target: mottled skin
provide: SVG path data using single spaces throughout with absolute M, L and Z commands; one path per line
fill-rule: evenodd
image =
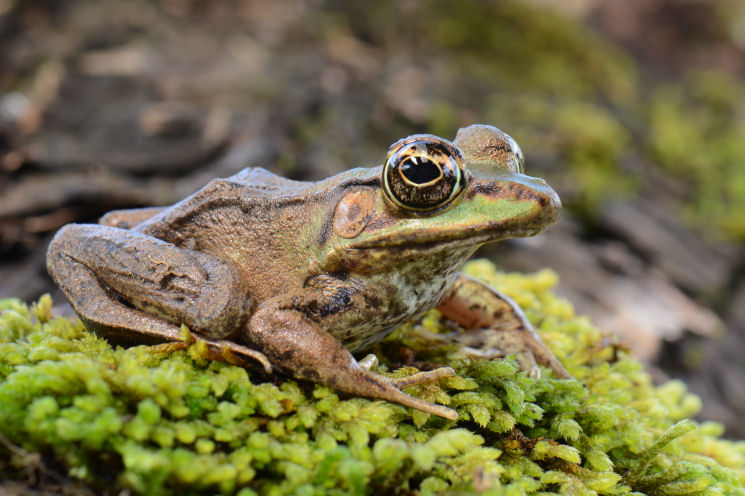
M 325 383 L 345 393 L 389 400 L 451 419 L 458 418 L 453 410 L 414 398 L 400 391 L 405 386 L 453 375 L 451 368 L 442 368 L 401 379 L 386 378 L 368 370 L 372 360 L 365 360 L 362 367 L 351 355 L 382 339 L 398 324 L 436 306 L 448 317 L 470 330 L 462 339 L 477 354 L 493 356 L 515 352 L 524 368 L 537 375 L 536 359 L 562 377 L 570 376 L 539 339 L 516 306 L 497 291 L 458 273 L 461 266 L 480 244 L 510 237 L 536 235 L 556 219 L 561 205 L 556 195 L 543 181 L 522 175 L 520 150 L 509 136 L 490 126 L 475 125 L 460 130 L 454 143 L 463 150 L 467 188 L 441 211 L 417 213 L 393 204 L 381 189 L 381 167 L 353 169 L 316 183 L 287 180 L 258 168 L 248 168 L 229 178 L 213 180 L 203 189 L 171 207 L 112 212 L 103 217 L 100 225 L 64 225 L 49 246 L 48 270 L 88 327 L 118 343 L 181 342 L 180 324 L 185 324 L 225 357 L 250 356 L 301 379 Z

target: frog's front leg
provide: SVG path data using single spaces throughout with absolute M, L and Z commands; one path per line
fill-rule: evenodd
M 503 355 L 515 354 L 521 367 L 534 377 L 540 377 L 540 372 L 535 361 L 553 370 L 558 378 L 573 378 L 541 340 L 515 302 L 495 289 L 460 273 L 451 291 L 438 305 L 438 310 L 446 317 L 465 327 L 469 331 L 457 339 L 466 345 L 480 348 L 491 348 Z
M 310 288 L 305 288 L 295 294 L 278 296 L 262 302 L 250 320 L 245 341 L 251 346 L 261 350 L 274 365 L 297 378 L 325 384 L 341 392 L 357 396 L 386 400 L 449 419 L 454 420 L 459 416 L 454 410 L 413 397 L 400 390 L 404 387 L 453 376 L 453 369 L 446 367 L 401 378 L 389 378 L 370 371 L 367 366 L 373 365 L 364 360 L 362 367 L 353 357 L 333 336 L 324 330 L 323 326 L 329 316 L 347 311 L 354 311 L 356 296 L 350 288 L 337 288 L 333 291 Z

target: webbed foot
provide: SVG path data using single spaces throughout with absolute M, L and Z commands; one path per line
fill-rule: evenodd
M 458 415 L 456 411 L 450 408 L 432 403 L 426 401 L 406 394 L 401 389 L 409 386 L 437 380 L 448 377 L 453 377 L 455 373 L 452 368 L 444 367 L 435 370 L 424 372 L 420 372 L 407 377 L 391 379 L 381 376 L 377 376 L 389 383 L 392 388 L 387 390 L 387 394 L 383 398 L 415 409 L 454 421 L 458 419 Z

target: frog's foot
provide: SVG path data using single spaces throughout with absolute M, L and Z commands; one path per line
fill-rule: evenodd
M 181 351 L 186 350 L 199 341 L 207 343 L 207 358 L 216 361 L 225 361 L 234 365 L 240 366 L 245 368 L 249 364 L 242 357 L 249 357 L 254 360 L 259 362 L 267 374 L 272 374 L 272 365 L 266 356 L 262 353 L 239 344 L 224 340 L 213 340 L 207 339 L 189 332 L 189 337 L 184 340 L 159 344 L 151 346 L 152 352 L 167 354 L 177 351 Z
M 468 346 L 463 346 L 459 351 L 459 353 L 473 359 L 490 360 L 497 358 L 503 358 L 508 355 L 504 350 L 497 348 L 476 348 Z M 521 369 L 527 372 L 527 375 L 537 380 L 541 378 L 541 372 L 532 353 L 526 349 L 515 353 L 516 359 Z
M 190 343 L 183 341 L 177 341 L 171 342 L 158 344 L 150 346 L 149 351 L 155 354 L 163 354 L 167 355 L 177 351 L 184 351 L 188 349 L 191 345 Z
M 242 357 L 248 357 L 260 363 L 267 374 L 272 374 L 272 365 L 268 358 L 261 352 L 233 342 L 225 340 L 213 340 L 197 337 L 198 340 L 202 340 L 207 343 L 209 350 L 215 352 L 215 359 L 219 360 L 221 359 L 236 366 L 246 367 L 247 363 Z
M 451 420 L 457 420 L 458 416 L 457 412 L 450 408 L 444 406 L 431 403 L 404 393 L 401 389 L 410 386 L 423 383 L 435 381 L 447 377 L 452 377 L 456 374 L 453 369 L 448 367 L 444 367 L 429 371 L 416 373 L 411 376 L 399 378 L 388 378 L 375 374 L 372 377 L 391 386 L 379 397 L 406 406 Z
M 524 336 L 509 330 L 480 329 L 463 333 L 455 339 L 465 346 L 458 351 L 469 358 L 489 360 L 497 358 L 502 358 L 509 355 L 514 355 L 521 369 L 526 372 L 528 376 L 537 380 L 542 376 L 534 353 L 523 341 Z
M 455 376 L 455 371 L 449 367 L 442 367 L 434 370 L 415 373 L 409 376 L 397 378 L 389 378 L 376 374 L 374 375 L 388 381 L 396 388 L 400 390 L 410 386 L 436 381 L 445 378 Z M 421 403 L 417 398 L 409 397 L 417 401 L 416 406 L 410 405 L 414 408 L 453 420 L 457 420 L 457 414 L 451 409 L 426 402 Z M 362 369 L 369 371 L 379 363 L 377 356 L 373 354 L 369 354 L 357 362 Z
M 426 347 L 433 347 L 451 342 L 453 338 L 459 334 L 459 331 L 455 331 L 447 333 L 432 332 L 423 326 L 417 325 L 409 334 L 410 337 L 422 343 Z
M 379 361 L 375 354 L 369 354 L 362 359 L 358 361 L 359 366 L 365 369 L 370 370 L 374 367 L 378 365 Z
M 407 377 L 393 378 L 392 381 L 393 385 L 400 389 L 419 384 L 436 381 L 443 378 L 452 377 L 456 375 L 454 370 L 449 367 L 442 367 L 429 371 L 419 372 Z
M 402 389 L 409 386 L 435 381 L 443 378 L 455 376 L 455 371 L 449 367 L 441 367 L 431 371 L 419 372 L 409 376 L 398 378 L 391 378 L 392 383 L 398 388 Z M 358 365 L 366 370 L 370 370 L 380 362 L 375 354 L 369 354 L 362 359 L 358 361 Z
M 489 360 L 497 358 L 504 358 L 506 355 L 504 351 L 496 348 L 491 348 L 485 349 L 468 346 L 463 346 L 458 353 L 472 359 Z

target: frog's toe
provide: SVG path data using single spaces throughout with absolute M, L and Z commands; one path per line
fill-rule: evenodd
M 422 403 L 416 406 L 411 405 L 416 409 L 450 420 L 455 421 L 459 419 L 458 413 L 454 410 L 450 408 L 444 406 L 422 401 Z
M 245 367 L 246 363 L 243 357 L 248 357 L 260 363 L 267 374 L 272 374 L 272 365 L 268 358 L 261 352 L 233 342 L 225 340 L 212 340 L 201 337 L 196 338 L 204 340 L 210 348 L 214 349 L 221 355 L 218 357 L 232 364 Z
M 362 367 L 368 370 L 371 370 L 371 368 L 377 366 L 379 362 L 378 357 L 374 354 L 369 354 L 362 359 L 357 362 Z
M 178 351 L 187 350 L 191 343 L 184 341 L 176 341 L 172 342 L 162 343 L 150 346 L 149 351 L 154 354 L 169 354 Z
M 394 387 L 385 394 L 384 399 L 427 413 L 442 417 L 454 421 L 458 419 L 458 413 L 454 410 L 445 406 L 432 403 L 426 401 L 409 395 Z
M 536 354 L 530 351 L 526 350 L 515 355 L 522 370 L 526 371 L 527 375 L 534 379 L 539 380 L 542 374 L 541 370 L 538 366 L 538 363 L 552 370 L 556 378 L 574 380 L 574 378 L 550 352 Z
M 438 380 L 443 378 L 455 376 L 455 371 L 450 367 L 442 367 L 434 370 L 416 373 L 410 376 L 399 378 L 392 378 L 391 381 L 394 386 L 400 389 L 410 386 Z
M 502 358 L 506 355 L 503 350 L 496 348 L 490 348 L 486 349 L 476 348 L 468 346 L 464 346 L 459 350 L 459 354 L 460 354 L 469 358 L 476 359 L 480 359 L 489 360 L 497 358 Z
M 451 420 L 457 420 L 458 416 L 457 412 L 450 408 L 432 403 L 426 401 L 409 395 L 403 392 L 402 389 L 410 386 L 435 381 L 444 378 L 455 376 L 455 371 L 449 367 L 442 367 L 434 370 L 421 372 L 416 373 L 410 376 L 398 378 L 391 378 L 380 376 L 388 385 L 387 392 L 382 396 L 386 399 L 424 412 L 442 417 Z
M 527 372 L 527 376 L 531 378 L 536 380 L 540 380 L 541 376 L 541 372 L 540 368 L 536 365 L 525 371 Z
M 536 360 L 536 358 L 532 352 L 528 350 L 523 350 L 516 353 L 515 357 L 521 370 L 525 371 L 529 377 L 538 380 L 541 376 L 541 371 Z
M 538 363 L 552 370 L 556 378 L 563 379 L 574 380 L 574 377 L 570 374 L 556 357 L 541 343 L 541 347 L 533 347 L 530 354 L 531 354 L 533 364 Z M 524 370 L 530 370 L 526 367 L 523 367 Z M 520 360 L 518 355 L 518 362 Z

